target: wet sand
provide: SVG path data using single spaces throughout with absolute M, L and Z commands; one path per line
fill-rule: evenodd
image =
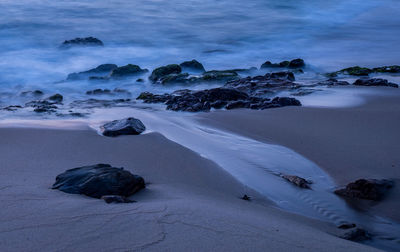
M 64 130 L 19 128 L 0 128 L 0 199 L 2 203 L 0 218 L 0 245 L 2 251 L 129 251 L 133 250 L 182 251 L 266 251 L 376 251 L 373 248 L 338 238 L 332 235 L 337 229 L 329 224 L 282 212 L 262 197 L 246 188 L 212 162 L 181 146 L 168 140 L 158 133 L 151 133 L 139 136 L 126 136 L 115 138 L 102 137 L 89 129 Z M 102 201 L 79 195 L 73 195 L 50 189 L 56 175 L 67 169 L 97 163 L 109 163 L 115 166 L 122 166 L 136 174 L 142 175 L 148 183 L 148 188 L 130 198 L 139 202 L 130 204 L 108 205 Z M 252 195 L 254 200 L 250 202 L 239 199 L 244 193 Z
M 360 178 L 379 178 L 395 179 L 398 185 L 400 181 L 400 90 L 391 88 L 374 88 L 379 95 L 364 95 L 365 103 L 356 107 L 344 108 L 290 107 L 260 111 L 243 110 L 219 111 L 199 115 L 200 122 L 268 143 L 276 143 L 288 147 L 316 163 L 331 175 L 338 185 L 343 185 Z M 367 208 L 376 214 L 385 216 L 400 222 L 400 192 L 399 185 L 395 187 L 384 201 L 378 204 L 367 204 Z

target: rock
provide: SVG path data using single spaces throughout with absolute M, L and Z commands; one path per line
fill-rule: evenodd
M 26 96 L 30 96 L 39 97 L 43 95 L 44 93 L 40 90 L 35 90 L 33 91 L 25 91 L 21 93 L 21 96 L 25 97 Z
M 145 131 L 145 127 L 143 123 L 138 119 L 132 117 L 120 120 L 115 120 L 111 122 L 107 123 L 102 126 L 103 131 L 103 135 L 106 136 L 113 137 L 121 135 L 136 135 L 140 134 Z
M 340 236 L 342 238 L 348 240 L 360 242 L 361 241 L 370 240 L 371 238 L 367 231 L 364 230 L 360 228 L 355 228 L 346 232 Z
M 310 182 L 305 179 L 298 176 L 292 175 L 282 175 L 282 178 L 286 179 L 286 180 L 295 185 L 301 188 L 310 189 L 311 189 L 309 185 L 312 183 Z
M 223 71 L 214 70 L 212 71 L 208 71 L 203 73 L 201 77 L 196 81 L 199 82 L 225 82 L 240 79 L 240 77 L 235 70 L 221 70 Z
M 182 70 L 180 66 L 176 64 L 169 64 L 171 65 L 164 66 L 154 69 L 152 73 L 149 78 L 153 83 L 155 83 L 163 77 L 172 74 L 177 74 L 181 73 Z
M 261 69 L 268 68 L 303 68 L 305 65 L 305 63 L 303 59 L 293 59 L 295 60 L 287 61 L 283 61 L 279 63 L 272 63 L 269 61 L 267 61 L 261 65 Z
M 106 195 L 112 195 L 129 196 L 144 188 L 145 188 L 145 182 L 143 178 L 137 175 L 134 175 L 122 168 L 118 168 L 112 167 L 108 164 L 98 164 L 96 165 L 86 166 L 70 169 L 61 174 L 56 177 L 56 181 L 53 185 L 52 189 L 57 189 L 64 192 L 74 194 L 82 194 L 90 197 L 99 198 Z
M 233 109 L 242 108 L 248 108 L 250 105 L 250 103 L 246 101 L 238 100 L 240 101 L 233 101 L 228 103 L 225 108 L 229 110 Z
M 375 73 L 400 73 L 400 66 L 396 65 L 392 65 L 394 66 L 386 66 L 374 68 L 371 70 Z
M 398 88 L 399 87 L 397 84 L 388 82 L 387 80 L 383 79 L 375 78 L 371 78 L 373 79 L 359 79 L 355 81 L 353 85 L 360 86 L 382 86 Z
M 337 81 L 339 80 L 332 78 L 327 79 L 329 80 L 322 81 L 317 83 L 317 85 L 335 86 L 345 86 L 350 85 L 350 83 L 346 81 Z
M 22 109 L 22 106 L 18 105 L 12 105 L 2 108 L 3 110 L 10 111 L 17 111 L 18 109 Z
M 88 91 L 85 93 L 88 95 L 100 95 L 109 94 L 107 95 L 111 94 L 111 90 L 107 89 L 96 89 Z
M 364 179 L 360 179 L 356 181 L 351 183 L 350 183 L 344 188 L 333 191 L 338 195 L 351 198 L 355 198 L 369 200 L 378 201 L 382 199 L 389 189 L 394 186 L 394 182 L 390 180 Z
M 105 100 L 95 99 L 91 98 L 93 99 L 81 100 L 77 100 L 70 103 L 70 107 L 73 108 L 78 108 L 82 109 L 83 108 L 87 109 L 96 108 L 101 108 L 108 107 L 106 108 L 115 107 L 131 107 L 136 103 L 130 99 L 119 99 Z
M 135 99 L 139 100 L 143 100 L 144 103 L 164 103 L 171 98 L 171 95 L 167 94 L 161 95 L 153 94 L 149 92 L 143 92 Z
M 104 78 L 111 74 L 111 73 L 114 69 L 118 68 L 118 66 L 114 64 L 102 64 L 93 69 L 88 70 L 83 72 L 69 74 L 67 78 L 68 81 L 72 81 L 86 79 L 91 78 L 92 80 L 98 78 Z M 98 76 L 101 75 L 103 76 Z
M 290 68 L 301 68 L 305 66 L 305 63 L 303 59 L 295 59 L 291 61 L 290 62 L 288 66 Z
M 140 78 L 139 78 L 135 81 L 138 82 L 144 82 L 144 79 Z
M 372 71 L 371 69 L 357 66 L 353 67 L 346 68 L 335 72 L 334 72 L 326 74 L 328 77 L 335 77 L 339 74 L 343 74 L 357 76 L 368 76 Z
M 192 79 L 194 82 L 194 79 L 189 78 L 190 75 L 187 73 L 181 73 L 177 74 L 171 74 L 161 77 L 158 82 L 164 85 L 171 84 L 183 84 L 192 82 Z
M 293 73 L 294 72 L 285 71 L 287 72 L 280 72 L 268 73 L 265 75 L 263 76 L 267 79 L 278 79 L 291 81 L 295 81 L 295 77 Z
M 251 200 L 251 196 L 250 198 L 247 194 L 245 194 L 240 198 L 247 201 L 250 201 Z
M 96 38 L 92 37 L 88 37 L 84 38 L 77 38 L 70 40 L 65 40 L 60 47 L 62 49 L 68 49 L 72 47 L 81 46 L 104 46 L 103 42 L 100 40 Z
M 195 73 L 201 73 L 205 72 L 205 68 L 204 67 L 201 63 L 194 59 L 190 61 L 186 61 L 180 64 L 182 71 L 185 71 Z
M 281 106 L 301 106 L 301 102 L 294 98 L 284 97 L 275 97 L 272 101 L 273 104 L 277 104 Z
M 114 203 L 132 203 L 137 202 L 129 199 L 124 196 L 116 195 L 105 195 L 100 198 L 103 199 L 107 204 Z
M 63 101 L 63 97 L 62 95 L 57 93 L 58 94 L 55 94 L 47 98 L 47 100 L 53 101 L 59 103 L 61 103 Z
M 25 107 L 30 107 L 34 108 L 34 112 L 41 113 L 45 113 L 45 112 L 49 113 L 56 112 L 57 107 L 58 108 L 55 104 L 57 104 L 57 101 L 45 100 L 34 100 L 36 101 L 32 101 L 25 104 Z
M 341 229 L 348 229 L 356 227 L 356 224 L 352 223 L 346 223 L 339 225 L 338 228 Z
M 124 78 L 134 76 L 141 75 L 149 71 L 146 69 L 142 69 L 137 65 L 129 64 L 124 66 L 113 69 L 110 76 L 112 78 Z

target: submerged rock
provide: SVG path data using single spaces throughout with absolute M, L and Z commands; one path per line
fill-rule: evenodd
M 108 136 L 113 137 L 121 135 L 136 135 L 140 134 L 145 131 L 145 127 L 143 123 L 138 119 L 132 117 L 120 120 L 115 120 L 111 122 L 107 123 L 102 126 L 104 136 Z
M 261 65 L 261 69 L 268 68 L 303 68 L 305 65 L 305 63 L 303 59 L 293 59 L 295 60 L 287 61 L 283 61 L 279 63 L 272 63 L 269 61 L 267 61 Z
M 104 46 L 103 42 L 100 40 L 96 38 L 92 37 L 88 37 L 84 38 L 77 38 L 70 40 L 65 40 L 60 47 L 62 49 L 68 49 L 72 47 L 79 46 Z
M 301 188 L 310 189 L 311 189 L 309 185 L 312 183 L 310 182 L 305 179 L 298 176 L 292 175 L 282 175 L 282 178 L 286 179 L 286 180 L 295 185 Z
M 180 74 L 182 70 L 182 69 L 179 65 L 175 64 L 171 64 L 169 65 L 160 67 L 153 70 L 152 73 L 149 78 L 153 83 L 155 83 L 161 79 L 161 78 L 171 74 Z
M 120 99 L 104 100 L 96 99 L 90 98 L 92 99 L 82 100 L 77 100 L 70 103 L 70 107 L 73 108 L 83 108 L 87 109 L 91 108 L 95 108 L 108 107 L 106 108 L 113 107 L 130 107 L 132 106 L 136 103 L 130 99 Z
M 63 97 L 62 95 L 57 93 L 58 94 L 55 94 L 47 98 L 47 100 L 53 101 L 59 103 L 61 103 L 63 101 Z
M 96 165 L 86 166 L 70 169 L 61 174 L 56 177 L 56 182 L 53 184 L 52 189 L 57 189 L 64 192 L 74 194 L 82 194 L 90 197 L 99 198 L 106 195 L 112 195 L 129 196 L 144 188 L 145 188 L 145 182 L 143 178 L 137 175 L 134 175 L 128 171 L 127 171 L 122 168 L 115 168 L 108 164 L 98 164 Z
M 194 59 L 190 61 L 181 62 L 180 66 L 183 72 L 188 71 L 186 72 L 201 73 L 205 72 L 205 68 L 204 67 L 201 63 Z
M 101 197 L 107 204 L 114 203 L 132 203 L 136 202 L 136 201 L 128 199 L 127 197 L 118 195 L 106 195 Z
M 67 80 L 71 81 L 78 80 L 87 79 L 91 77 L 92 77 L 92 80 L 95 77 L 99 78 L 108 76 L 114 69 L 118 68 L 118 66 L 114 64 L 103 64 L 96 67 L 96 68 L 81 72 L 77 73 L 72 73 L 68 75 Z
M 354 82 L 354 85 L 359 86 L 381 86 L 398 88 L 399 87 L 397 84 L 389 82 L 385 79 L 375 78 L 371 78 L 373 79 L 359 79 Z
M 382 199 L 388 191 L 388 190 L 394 186 L 394 182 L 390 180 L 364 179 L 360 179 L 356 181 L 351 183 L 350 183 L 344 188 L 333 191 L 338 195 L 350 198 L 355 198 L 369 200 L 378 201 Z
M 124 78 L 134 76 L 141 75 L 149 71 L 146 69 L 142 69 L 137 65 L 130 64 L 116 68 L 113 70 L 112 71 L 110 77 L 113 78 Z
M 395 65 L 391 66 L 386 66 L 374 68 L 371 70 L 375 73 L 400 73 L 400 66 L 398 65 Z
M 326 74 L 329 77 L 335 77 L 339 74 L 343 74 L 357 76 L 368 76 L 371 72 L 372 74 L 372 70 L 368 68 L 356 66 L 347 68 L 334 72 Z
M 28 96 L 39 97 L 43 95 L 44 95 L 43 91 L 39 90 L 36 90 L 32 91 L 25 91 L 20 93 L 22 94 L 19 94 L 23 97 Z
M 350 230 L 341 235 L 340 237 L 347 240 L 355 241 L 359 242 L 361 241 L 370 240 L 371 238 L 367 231 L 363 230 L 365 229 L 358 228 L 354 228 Z

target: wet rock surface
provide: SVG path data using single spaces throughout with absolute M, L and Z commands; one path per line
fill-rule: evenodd
M 155 83 L 162 80 L 163 77 L 173 74 L 179 74 L 182 72 L 182 68 L 179 65 L 175 64 L 170 64 L 170 65 L 159 67 L 153 70 L 149 78 L 153 83 Z
M 143 69 L 139 66 L 137 65 L 129 64 L 124 66 L 123 66 L 113 69 L 111 73 L 110 78 L 123 78 L 141 75 L 148 72 L 148 70 L 147 69 Z
M 303 59 L 293 59 L 295 60 L 287 61 L 283 61 L 279 63 L 273 63 L 269 61 L 267 61 L 261 65 L 261 69 L 268 68 L 301 68 L 305 67 L 305 63 Z
M 312 183 L 309 181 L 305 179 L 298 176 L 292 175 L 282 175 L 282 178 L 286 179 L 288 181 L 298 187 L 306 189 L 311 189 L 310 186 Z
M 145 131 L 146 128 L 144 124 L 138 119 L 132 117 L 120 120 L 115 120 L 111 122 L 104 124 L 101 128 L 103 129 L 103 133 L 101 133 L 105 136 L 113 137 L 121 135 L 136 135 L 140 134 Z
M 353 228 L 348 231 L 344 232 L 340 237 L 344 239 L 354 241 L 359 242 L 372 239 L 369 233 L 363 229 L 359 228 Z
M 183 72 L 201 73 L 205 72 L 205 68 L 204 67 L 201 63 L 194 59 L 190 61 L 181 62 L 183 63 L 179 64 Z
M 400 73 L 400 66 L 396 65 L 392 65 L 394 66 L 388 66 L 378 67 L 370 69 L 370 68 L 356 66 L 343 69 L 340 70 L 335 72 L 327 73 L 326 75 L 330 77 L 335 77 L 341 74 L 345 75 L 360 76 L 367 76 L 372 73 Z
M 118 66 L 114 64 L 103 64 L 96 67 L 96 68 L 81 72 L 77 73 L 72 73 L 67 76 L 67 80 L 70 81 L 79 80 L 88 79 L 91 77 L 105 77 L 109 75 L 114 69 L 118 68 Z
M 398 88 L 399 86 L 397 84 L 389 82 L 385 79 L 375 78 L 371 78 L 373 79 L 359 79 L 354 82 L 354 85 L 359 86 L 376 86 L 391 87 Z
M 68 49 L 73 47 L 84 46 L 104 46 L 103 42 L 100 40 L 96 38 L 92 37 L 87 37 L 85 38 L 77 38 L 70 40 L 66 40 L 61 44 L 60 48 L 63 49 Z
M 368 200 L 378 201 L 384 198 L 385 194 L 394 186 L 394 182 L 390 180 L 366 179 L 360 179 L 356 181 L 351 183 L 350 183 L 344 188 L 339 189 L 334 191 L 335 194 L 349 198 L 363 199 Z
M 122 168 L 115 168 L 108 164 L 95 164 L 97 165 L 86 166 L 70 169 L 61 174 L 56 177 L 56 182 L 53 184 L 52 189 L 57 189 L 64 192 L 72 194 L 82 194 L 90 197 L 97 198 L 109 195 L 129 196 L 144 188 L 145 188 L 145 182 L 143 178 L 137 175 L 134 175 L 128 171 L 127 171 Z
M 92 98 L 90 99 L 73 101 L 69 106 L 72 108 L 81 108 L 85 109 L 96 108 L 100 108 L 119 107 L 130 107 L 137 103 L 136 102 L 131 100 L 132 99 L 113 99 L 109 100 L 101 99 L 96 99 Z
M 112 90 L 108 89 L 98 89 L 90 90 L 85 93 L 88 95 L 116 95 L 120 94 L 129 95 L 130 97 L 131 93 L 127 90 L 118 88 L 116 88 Z

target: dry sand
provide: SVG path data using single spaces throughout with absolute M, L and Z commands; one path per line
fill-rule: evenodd
M 115 138 L 103 137 L 88 129 L 73 130 L 28 129 L 18 128 L 1 128 L 0 133 L 0 245 L 1 251 L 132 251 L 141 249 L 160 251 L 376 251 L 363 245 L 338 238 L 321 230 L 332 232 L 336 230 L 330 225 L 280 211 L 261 197 L 245 188 L 215 164 L 155 133 L 138 136 L 126 136 Z M 49 189 L 54 181 L 55 176 L 67 169 L 96 163 L 109 163 L 115 166 L 122 166 L 134 173 L 142 175 L 149 184 L 145 190 L 133 196 L 139 203 L 110 205 L 99 200 Z M 245 193 L 253 195 L 255 200 L 250 202 L 239 199 Z M 235 117 L 243 112 L 238 111 L 225 115 Z M 245 118 L 248 120 L 257 113 L 249 113 Z M 260 115 L 277 112 L 271 111 L 260 112 Z
M 365 96 L 366 103 L 357 107 L 345 108 L 329 108 L 289 107 L 259 111 L 244 110 L 218 111 L 200 115 L 200 121 L 209 125 L 262 141 L 276 143 L 288 147 L 313 161 L 330 174 L 339 185 L 343 185 L 360 178 L 385 178 L 394 179 L 399 186 L 400 184 L 400 90 L 392 88 L 366 88 L 370 90 L 375 89 L 377 94 Z M 400 187 L 396 186 L 382 203 L 369 205 L 373 213 L 388 217 L 400 222 Z

